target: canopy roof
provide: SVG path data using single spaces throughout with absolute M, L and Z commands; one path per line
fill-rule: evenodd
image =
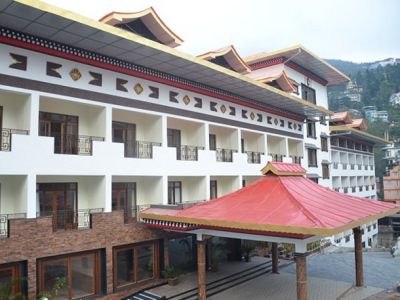
M 229 45 L 220 49 L 208 52 L 197 56 L 198 57 L 212 62 L 231 69 L 242 74 L 246 74 L 251 71 L 249 66 L 245 63 L 236 50 L 233 45 Z
M 354 126 L 351 124 L 344 124 L 346 125 L 342 125 L 330 126 L 329 129 L 331 133 L 330 135 L 333 136 L 336 134 L 343 136 L 347 135 L 348 136 L 356 139 L 365 141 L 374 144 L 383 144 L 381 145 L 391 144 L 392 142 L 386 140 L 380 137 L 371 134 L 353 127 L 361 126 L 365 126 L 363 125 L 359 125 L 355 124 Z
M 0 25 L 14 30 L 28 32 L 32 35 L 91 51 L 102 55 L 109 56 L 131 63 L 162 72 L 209 87 L 213 88 L 233 96 L 229 96 L 232 102 L 242 99 L 250 105 L 273 110 L 299 118 L 327 116 L 333 113 L 329 110 L 259 82 L 236 72 L 153 41 L 123 29 L 88 18 L 75 13 L 46 3 L 38 0 L 2 0 L 0 7 Z M 208 91 L 199 88 L 195 91 L 206 94 Z M 79 55 L 74 58 L 79 61 Z M 189 88 L 185 83 L 183 88 Z
M 243 58 L 250 66 L 254 64 L 273 59 L 284 57 L 287 62 L 292 62 L 308 70 L 319 77 L 325 79 L 328 85 L 333 85 L 343 83 L 349 81 L 349 77 L 345 75 L 341 72 L 335 68 L 301 45 L 296 45 L 291 47 L 275 51 L 269 52 L 265 52 Z
M 232 231 L 251 230 L 266 234 L 277 233 L 284 234 L 330 236 L 400 211 L 400 207 L 389 203 L 352 196 L 330 190 L 304 177 L 305 170 L 296 164 L 276 163 L 269 163 L 263 170 L 266 176 L 244 188 L 216 199 L 197 204 L 187 209 L 179 210 L 156 208 L 150 208 L 141 212 L 140 217 L 146 222 L 154 222 L 161 221 L 181 223 L 192 225 L 198 228 L 215 228 Z
M 131 32 L 156 41 L 171 47 L 175 47 L 182 44 L 183 40 L 177 36 L 174 32 L 171 31 L 161 19 L 152 7 L 151 7 L 139 12 L 126 13 L 120 12 L 112 12 L 100 18 L 100 22 L 122 28 Z

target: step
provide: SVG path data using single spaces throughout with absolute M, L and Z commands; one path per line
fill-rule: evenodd
M 160 296 L 148 291 L 143 291 L 139 292 L 124 299 L 127 300 L 164 300 L 166 299 L 165 296 Z

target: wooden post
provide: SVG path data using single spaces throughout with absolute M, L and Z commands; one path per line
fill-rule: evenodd
M 356 227 L 358 228 L 353 228 L 354 240 L 355 256 L 356 286 L 360 287 L 364 285 L 363 268 L 362 246 L 362 235 L 360 227 Z
M 271 255 L 272 253 L 272 273 L 279 274 L 278 269 L 278 244 L 274 242 L 272 244 Z
M 300 253 L 296 253 L 295 255 L 296 265 L 296 269 L 297 289 L 297 300 L 307 300 L 307 271 L 306 258 L 306 254 Z
M 201 300 L 205 300 L 206 298 L 206 241 L 197 241 L 197 251 L 198 273 L 198 299 Z
M 168 238 L 164 238 L 163 242 L 164 250 L 164 269 L 167 269 L 169 266 L 169 242 Z

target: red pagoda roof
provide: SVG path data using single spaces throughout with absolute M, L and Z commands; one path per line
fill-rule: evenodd
M 249 230 L 260 232 L 271 233 L 330 236 L 392 214 L 400 211 L 400 206 L 353 196 L 337 192 L 317 184 L 301 175 L 305 170 L 296 164 L 274 163 L 269 163 L 263 170 L 267 175 L 247 187 L 213 200 L 207 201 L 182 210 L 158 208 L 151 208 L 141 212 L 140 217 L 146 221 L 153 220 L 163 221 L 167 226 L 171 221 L 175 224 L 180 223 L 198 228 L 207 228 L 211 227 L 234 231 Z M 281 176 L 276 174 L 281 172 Z

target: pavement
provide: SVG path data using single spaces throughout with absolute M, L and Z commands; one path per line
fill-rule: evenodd
M 400 257 L 394 258 L 387 252 L 365 252 L 363 256 L 364 260 L 364 270 L 365 286 L 358 288 L 353 287 L 355 280 L 354 253 L 333 253 L 314 255 L 307 257 L 308 279 L 308 300 L 333 300 L 390 299 L 388 298 L 380 298 L 374 295 L 385 295 L 387 289 L 394 288 L 400 281 Z M 280 266 L 280 274 L 266 274 L 244 283 L 240 284 L 221 293 L 208 298 L 212 300 L 241 300 L 245 299 L 258 300 L 296 300 L 296 283 L 295 264 L 282 260 L 284 266 Z M 251 263 L 237 262 L 226 264 L 221 264 L 218 272 L 207 272 L 207 282 L 217 279 L 269 260 L 263 257 L 253 257 Z M 179 277 L 180 283 L 174 287 L 163 285 L 150 291 L 160 295 L 170 296 L 197 286 L 197 273 L 193 272 Z

